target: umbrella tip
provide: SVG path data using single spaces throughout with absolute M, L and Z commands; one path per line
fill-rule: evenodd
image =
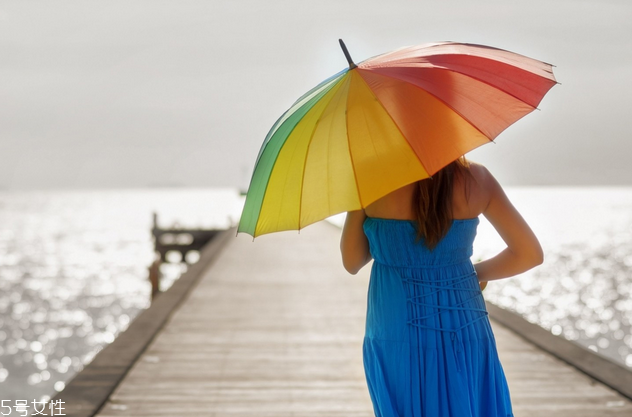
M 357 66 L 353 61 L 349 53 L 345 44 L 342 39 L 339 39 L 339 42 L 345 56 L 349 64 L 349 69 L 351 70 L 357 67 Z

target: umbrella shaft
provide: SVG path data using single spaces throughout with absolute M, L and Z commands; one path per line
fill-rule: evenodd
M 349 64 L 350 69 L 353 69 L 357 67 L 357 66 L 353 61 L 347 49 L 347 48 L 342 39 L 339 39 L 339 42 L 347 60 Z

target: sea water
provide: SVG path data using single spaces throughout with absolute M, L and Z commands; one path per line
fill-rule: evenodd
M 50 399 L 105 346 L 113 341 L 141 311 L 150 305 L 151 291 L 147 269 L 154 259 L 152 235 L 152 212 L 158 213 L 160 227 L 228 228 L 237 222 L 242 202 L 236 189 L 144 189 L 138 190 L 15 192 L 0 192 L 0 400 L 10 400 L 4 404 L 14 404 L 14 400 Z M 186 267 L 180 264 L 162 264 L 161 290 L 166 290 Z
M 158 212 L 161 227 L 176 225 L 205 228 L 227 228 L 237 223 L 244 201 L 234 189 L 143 189 L 139 190 L 13 192 L 0 192 L 0 400 L 47 399 L 53 396 L 105 346 L 113 341 L 150 302 L 150 285 L 147 279 L 147 268 L 154 258 L 151 232 L 152 212 Z M 522 275 L 489 283 L 484 293 L 487 300 L 515 312 L 555 334 L 586 346 L 625 366 L 632 367 L 632 195 L 632 188 L 583 188 L 507 187 L 507 194 L 531 226 L 541 242 L 545 252 L 544 264 Z M 473 261 L 489 258 L 504 248 L 503 242 L 482 215 L 474 248 Z M 163 264 L 162 290 L 166 290 L 186 266 Z M 330 221 L 340 224 L 344 217 L 337 216 Z
M 499 306 L 517 312 L 529 321 L 567 339 L 578 343 L 632 369 L 632 188 L 600 187 L 596 188 L 515 188 L 508 191 L 509 196 L 531 226 L 543 247 L 545 259 L 542 265 L 522 275 L 489 283 L 484 293 L 486 299 Z M 488 221 L 483 221 L 480 226 L 479 239 L 475 244 L 474 261 L 492 256 L 504 248 L 504 244 Z

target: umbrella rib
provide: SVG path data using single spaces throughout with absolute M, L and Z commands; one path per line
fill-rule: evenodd
M 468 43 L 461 43 L 448 41 L 433 44 L 405 47 L 373 57 L 365 61 L 364 69 L 371 68 L 388 67 L 394 62 L 399 61 L 403 63 L 407 62 L 414 63 L 416 59 L 437 56 L 461 56 L 465 55 L 505 64 L 522 70 L 543 78 L 555 79 L 552 69 L 555 65 L 520 54 L 503 49 L 484 45 Z M 465 47 L 468 51 L 452 52 L 444 52 L 416 55 L 384 59 L 390 55 L 398 55 L 395 53 L 407 50 L 410 52 L 418 51 L 422 49 L 438 48 L 436 47 L 453 48 Z M 480 53 L 479 49 L 483 49 L 500 53 L 506 53 L 506 55 L 496 58 Z M 372 65 L 369 61 L 377 60 L 378 63 Z
M 509 92 L 504 89 L 494 85 L 489 82 L 459 70 L 446 67 L 442 68 L 436 67 L 436 69 L 442 69 L 447 71 L 451 71 L 462 75 L 482 83 L 485 84 L 510 96 L 534 109 L 538 109 L 537 107 L 530 104 L 521 99 L 514 94 Z M 532 92 L 537 93 L 538 92 L 528 87 L 522 86 Z M 545 96 L 542 93 L 540 101 Z M 531 74 L 538 75 L 531 72 Z M 526 72 L 530 71 L 522 70 Z M 552 84 L 551 88 L 554 86 Z
M 294 114 L 305 106 L 309 104 L 309 102 L 320 95 L 322 98 L 338 84 L 339 80 L 338 81 L 327 84 L 320 90 L 297 108 L 288 117 L 281 125 L 285 124 Z M 269 183 L 271 174 L 279 154 L 277 153 L 275 156 L 263 188 L 263 192 L 254 223 L 254 229 L 253 234 L 256 235 L 256 230 L 261 214 L 261 210 L 265 196 L 265 191 L 267 190 Z M 252 187 L 260 160 L 264 153 L 269 143 L 271 142 L 274 135 L 271 135 L 269 140 L 263 145 L 255 165 L 248 192 L 249 195 Z M 289 137 L 304 116 L 304 114 L 286 135 L 283 139 L 283 143 Z M 310 108 L 306 110 L 306 114 L 313 107 L 314 103 Z M 244 216 L 245 208 L 242 212 L 242 217 Z M 248 203 L 248 194 L 246 198 L 246 203 Z
M 460 112 L 453 107 L 444 100 L 429 91 L 424 89 L 417 85 L 401 79 L 384 74 L 380 73 L 375 73 L 381 76 L 402 82 L 412 87 L 420 90 L 428 94 L 444 104 L 448 108 L 458 115 L 470 125 L 484 136 L 492 143 L 497 135 L 492 138 L 488 137 L 483 131 L 470 120 Z M 535 110 L 536 108 L 521 100 L 516 97 L 514 98 Z M 512 124 L 508 124 L 503 130 L 504 130 Z M 457 71 L 454 71 L 466 76 L 468 74 L 463 74 Z M 496 88 L 496 89 L 502 91 L 506 93 L 504 90 Z M 385 108 L 385 110 L 390 117 L 390 114 Z M 494 86 L 490 85 L 493 88 L 495 88 Z M 392 121 L 397 125 L 394 120 Z M 444 70 L 452 71 L 448 69 Z M 471 77 L 475 79 L 477 78 Z M 509 93 L 506 94 L 510 95 Z
M 307 145 L 307 150 L 305 154 L 305 159 L 303 163 L 303 168 L 301 176 L 301 187 L 299 203 L 298 224 L 298 230 L 300 231 L 302 227 L 301 222 L 302 210 L 303 196 L 305 173 L 306 169 L 305 169 L 308 157 L 309 157 L 309 150 L 318 126 L 320 123 L 320 118 L 332 102 L 334 97 L 332 97 L 327 105 L 323 107 L 323 109 L 310 135 L 309 141 Z M 339 84 L 341 80 L 337 80 L 339 81 L 331 89 L 335 88 L 338 84 L 338 90 L 343 86 Z M 338 92 L 336 90 L 336 95 Z
M 513 55 L 528 59 L 530 61 L 539 62 L 537 63 L 542 63 L 549 66 L 554 67 L 554 65 L 540 60 L 529 57 L 525 55 L 510 51 L 505 49 L 493 47 L 492 46 L 470 43 L 462 43 L 462 45 L 467 45 L 465 46 L 490 50 L 495 51 L 499 51 L 506 52 Z M 553 73 L 547 69 L 542 69 L 543 71 Z M 517 60 L 513 59 L 511 60 L 515 62 L 519 62 Z
M 440 66 L 435 66 L 427 69 L 442 70 L 457 73 L 495 89 L 535 109 L 539 109 L 538 108 L 526 102 L 522 99 L 518 97 L 514 94 L 509 92 L 502 88 L 492 84 L 491 83 L 480 78 L 464 72 L 465 71 L 445 66 L 439 67 Z M 377 72 L 381 75 L 401 81 L 406 82 L 406 81 L 384 74 Z M 526 86 L 521 86 L 534 93 L 538 93 L 538 92 Z M 549 89 L 553 87 L 558 82 L 553 80 L 548 80 L 555 83 Z M 538 76 L 542 78 L 547 78 L 538 75 L 530 71 L 531 74 Z M 376 69 L 385 68 L 390 68 L 385 66 L 383 67 L 375 67 Z M 364 70 L 370 71 L 374 68 L 368 68 Z M 414 66 L 407 66 L 407 68 L 414 68 Z M 511 81 L 511 80 L 505 77 L 505 80 Z M 545 94 L 541 94 L 542 98 L 540 100 L 544 97 Z M 522 71 L 529 72 L 529 71 L 522 69 Z M 415 85 L 410 83 L 407 82 L 408 84 Z M 490 61 L 494 61 L 487 59 Z
M 269 142 L 276 132 L 291 116 L 295 112 L 301 108 L 312 99 L 322 93 L 332 88 L 332 86 L 339 82 L 339 78 L 348 70 L 347 68 L 322 82 L 310 90 L 293 103 L 291 107 L 287 110 L 279 117 L 266 136 L 266 137 L 256 160 L 255 165 L 256 166 Z
M 303 194 L 304 190 L 304 183 L 307 159 L 309 155 L 309 150 L 311 146 L 312 141 L 316 131 L 320 123 L 320 115 L 310 135 L 309 141 L 307 147 L 307 151 L 305 154 L 305 159 L 303 163 L 303 167 L 301 179 L 301 187 L 299 203 L 298 224 L 298 231 L 300 232 L 302 226 L 301 222 L 302 212 Z
M 347 95 L 345 106 L 345 127 L 347 138 L 347 145 L 351 164 L 352 170 L 354 177 L 354 181 L 356 188 L 357 193 L 361 208 L 365 208 L 360 191 L 359 185 L 358 178 L 355 166 L 354 158 L 352 154 L 351 149 L 349 135 L 348 116 L 347 112 L 349 97 L 349 92 Z
M 399 126 L 395 121 L 390 113 L 386 109 L 383 104 L 375 94 L 371 88 L 364 79 L 361 75 L 360 71 L 360 78 L 367 88 L 370 93 L 379 104 L 389 118 L 402 136 L 410 148 L 412 152 L 418 160 L 420 164 L 428 175 L 432 175 L 427 169 L 426 167 L 412 147 L 410 143 L 404 134 L 401 130 Z

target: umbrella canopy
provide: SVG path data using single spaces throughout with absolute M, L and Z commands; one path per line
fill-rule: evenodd
M 556 84 L 551 65 L 507 51 L 480 45 L 446 42 L 407 47 L 366 60 L 356 65 L 351 59 L 344 43 L 340 41 L 350 66 L 323 82 L 297 100 L 271 128 L 260 150 L 247 195 L 238 230 L 256 236 L 281 230 L 296 230 L 340 212 L 358 210 L 400 187 L 431 176 L 454 160 L 475 148 L 491 141 L 510 125 L 536 108 L 545 94 Z

